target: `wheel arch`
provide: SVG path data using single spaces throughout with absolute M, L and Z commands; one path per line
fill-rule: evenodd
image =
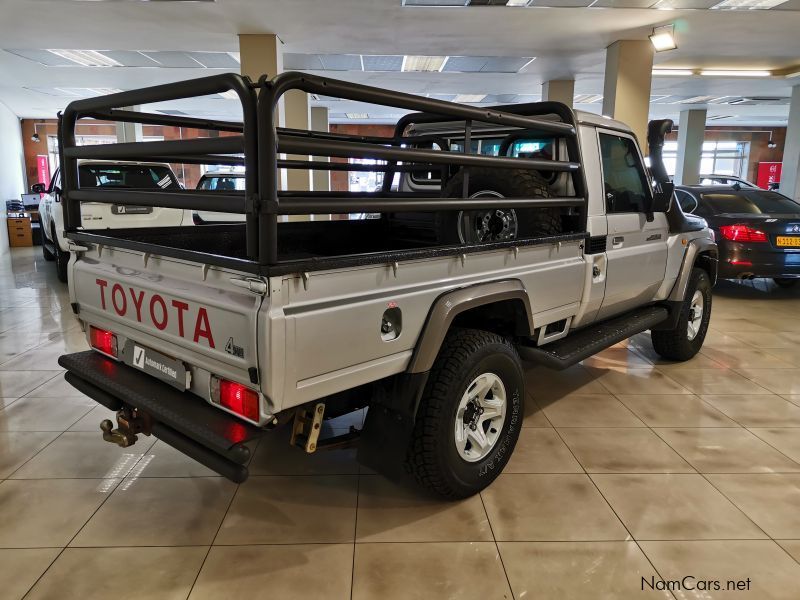
M 473 285 L 447 292 L 439 297 L 434 303 L 416 345 L 407 372 L 412 373 L 422 373 L 431 369 L 446 336 L 451 327 L 461 325 L 513 335 L 532 335 L 532 313 L 529 294 L 521 281 L 517 279 L 511 279 Z
M 669 296 L 668 301 L 683 302 L 693 267 L 700 267 L 708 273 L 712 286 L 717 282 L 718 248 L 716 243 L 708 238 L 696 238 L 689 241 L 677 280 Z

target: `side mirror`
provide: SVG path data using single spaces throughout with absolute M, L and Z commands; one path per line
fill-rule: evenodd
M 46 193 L 46 185 L 43 183 L 36 183 L 31 186 L 31 189 L 32 193 Z

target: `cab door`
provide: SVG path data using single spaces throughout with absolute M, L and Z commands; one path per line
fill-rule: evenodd
M 597 318 L 606 318 L 646 304 L 652 301 L 665 276 L 668 251 L 667 247 L 668 225 L 665 213 L 654 213 L 654 220 L 647 222 L 646 211 L 652 202 L 652 191 L 636 141 L 631 135 L 616 131 L 600 129 L 598 133 L 605 198 L 608 231 L 606 243 L 607 269 L 605 293 Z

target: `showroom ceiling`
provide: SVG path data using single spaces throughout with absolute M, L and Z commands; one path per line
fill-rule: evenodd
M 238 69 L 237 33 L 277 32 L 285 44 L 285 67 L 434 97 L 482 104 L 537 101 L 542 80 L 576 77 L 576 106 L 595 112 L 601 112 L 605 47 L 618 39 L 646 39 L 653 27 L 674 22 L 679 49 L 657 55 L 651 102 L 653 117 L 675 117 L 683 107 L 709 107 L 709 117 L 723 124 L 779 125 L 786 121 L 792 78 L 785 77 L 800 70 L 797 35 L 800 30 L 800 0 L 535 0 L 531 2 L 478 0 L 224 0 L 195 2 L 122 0 L 0 0 L 4 18 L 0 23 L 0 99 L 21 117 L 49 118 L 75 98 Z M 313 103 L 330 107 L 333 120 L 351 122 L 393 120 L 397 111 L 319 97 Z M 207 116 L 235 118 L 236 102 L 216 97 L 169 103 L 155 108 Z M 764 78 L 700 75 L 702 70 L 769 71 Z

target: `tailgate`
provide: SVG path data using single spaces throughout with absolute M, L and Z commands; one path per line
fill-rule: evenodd
M 155 227 L 164 227 L 181 226 L 185 211 L 178 209 L 144 206 L 130 206 L 90 202 L 86 202 L 81 204 L 82 225 L 86 230 L 97 229 L 113 229 Z
M 205 399 L 209 399 L 209 375 L 214 374 L 254 387 L 257 382 L 257 313 L 264 297 L 237 286 L 231 281 L 245 278 L 242 273 L 181 260 L 147 255 L 138 252 L 105 247 L 99 255 L 97 246 L 75 259 L 70 279 L 71 299 L 78 304 L 79 318 L 88 324 L 112 331 L 119 337 L 120 353 L 129 341 L 182 363 L 189 375 L 189 389 Z

